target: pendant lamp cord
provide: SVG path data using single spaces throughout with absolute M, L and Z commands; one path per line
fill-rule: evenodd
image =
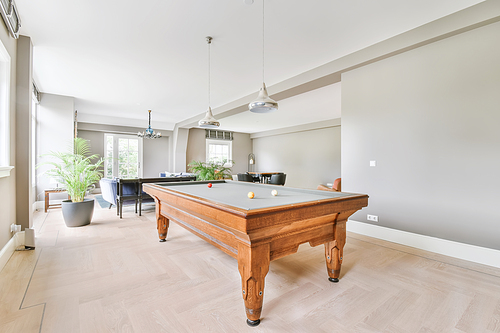
M 210 88 L 211 68 L 210 64 L 211 62 L 210 53 L 211 55 L 210 48 L 212 37 L 207 37 L 208 47 L 208 100 L 209 108 L 211 103 L 210 96 Z
M 264 27 L 265 21 L 264 11 L 265 5 L 265 0 L 263 0 L 262 4 L 262 80 L 264 83 L 264 68 L 265 64 L 264 57 L 264 43 L 265 39 L 264 37 L 265 25 Z

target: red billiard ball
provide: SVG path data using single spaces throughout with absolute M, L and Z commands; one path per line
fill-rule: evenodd
M 208 188 L 210 188 L 212 187 L 212 183 L 208 183 L 207 187 L 208 185 Z

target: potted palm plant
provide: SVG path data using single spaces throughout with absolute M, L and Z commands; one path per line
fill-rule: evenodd
M 213 161 L 208 162 L 194 161 L 188 164 L 190 171 L 196 174 L 198 180 L 219 180 L 224 179 L 231 178 L 231 167 L 224 166 L 227 164 L 227 160 L 222 160 L 221 162 Z M 234 163 L 232 160 L 231 162 L 233 165 Z
M 75 138 L 68 152 L 51 152 L 43 156 L 51 157 L 55 160 L 43 162 L 38 166 L 49 165 L 52 167 L 45 172 L 45 174 L 60 181 L 66 189 L 71 199 L 62 201 L 62 211 L 65 222 L 68 227 L 76 227 L 90 224 L 93 215 L 94 207 L 94 200 L 85 198 L 88 191 L 95 187 L 95 184 L 103 177 L 102 168 L 104 159 L 95 154 L 90 155 L 90 147 L 87 140 L 80 138 Z

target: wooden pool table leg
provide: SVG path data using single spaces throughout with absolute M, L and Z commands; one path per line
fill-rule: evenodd
M 338 222 L 334 225 L 334 240 L 327 243 L 325 243 L 325 255 L 328 273 L 329 277 L 329 281 L 334 282 L 338 282 L 340 274 L 341 266 L 343 258 L 343 249 L 346 242 L 346 220 Z
M 270 248 L 269 243 L 259 245 L 255 247 L 250 247 L 245 244 L 239 243 L 238 248 L 238 267 L 242 281 L 242 295 L 245 303 L 245 307 L 247 318 L 247 324 L 250 326 L 255 326 L 259 325 L 263 302 L 265 279 L 269 269 L 270 257 Z
M 169 224 L 169 220 L 163 216 L 159 215 L 161 216 L 157 217 L 157 226 L 160 242 L 165 242 L 167 236 Z
M 161 215 L 161 204 L 159 200 L 156 197 L 154 198 L 155 202 L 155 211 L 157 223 L 157 228 L 160 241 L 161 242 L 165 242 L 167 236 L 169 224 L 169 219 Z

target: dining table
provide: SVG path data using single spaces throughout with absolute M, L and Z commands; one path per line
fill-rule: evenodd
M 247 172 L 254 177 L 258 177 L 260 183 L 269 183 L 270 180 L 272 175 L 283 173 L 281 172 Z

